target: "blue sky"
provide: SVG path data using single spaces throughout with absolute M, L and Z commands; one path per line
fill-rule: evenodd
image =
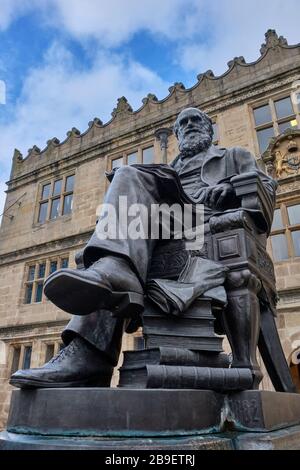
M 143 97 L 151 92 L 162 98 L 167 95 L 169 86 L 179 80 L 189 87 L 196 83 L 196 75 L 211 68 L 217 76 L 227 70 L 227 62 L 236 56 L 243 55 L 248 62 L 256 60 L 267 29 L 274 28 L 292 44 L 300 42 L 299 22 L 300 4 L 298 0 L 177 0 L 0 0 L 0 79 L 6 84 L 6 104 L 0 104 L 0 215 L 3 207 L 5 184 L 9 176 L 13 149 L 18 148 L 25 156 L 28 149 L 34 145 L 44 148 L 48 139 L 55 136 L 62 140 L 68 130 L 75 126 L 84 132 L 92 118 L 98 117 L 105 122 L 109 119 L 118 97 L 125 95 L 134 109 L 139 108 Z

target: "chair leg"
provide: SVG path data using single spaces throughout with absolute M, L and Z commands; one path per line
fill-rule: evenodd
M 262 373 L 258 364 L 256 354 L 259 336 L 260 320 L 260 309 L 257 294 L 261 286 L 260 282 L 256 276 L 252 274 L 248 269 L 241 271 L 234 271 L 228 274 L 226 289 L 228 298 L 228 304 L 223 317 L 225 332 L 231 345 L 233 360 L 232 367 L 241 368 L 250 368 L 253 374 L 253 389 L 257 389 L 263 377 Z
M 293 382 L 287 362 L 283 351 L 275 322 L 274 316 L 270 308 L 265 305 L 263 305 L 261 309 L 260 334 L 258 346 L 263 360 L 274 387 L 277 392 L 283 392 L 296 393 L 296 388 Z

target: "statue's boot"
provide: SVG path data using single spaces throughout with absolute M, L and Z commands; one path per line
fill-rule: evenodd
M 76 336 L 72 341 L 53 358 L 42 367 L 17 371 L 11 377 L 10 384 L 20 388 L 54 388 L 77 387 L 109 387 L 114 368 L 104 354 L 88 343 L 85 339 Z
M 113 311 L 123 316 L 133 317 L 141 313 L 144 307 L 144 294 L 142 286 L 138 278 L 131 268 L 128 261 L 120 257 L 108 256 L 99 259 L 86 269 L 81 270 L 73 269 L 62 269 L 55 272 L 48 277 L 45 282 L 44 289 L 45 295 L 59 308 L 69 313 L 76 315 L 87 315 L 98 309 L 105 309 Z

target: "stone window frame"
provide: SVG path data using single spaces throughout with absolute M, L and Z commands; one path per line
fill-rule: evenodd
M 296 224 L 290 224 L 288 212 L 288 207 L 298 205 L 300 210 L 300 200 L 296 199 L 279 203 L 275 210 L 280 210 L 282 223 L 282 228 L 277 228 L 271 229 L 270 240 L 270 246 L 272 258 L 275 263 L 283 263 L 288 261 L 291 259 L 299 259 L 300 255 L 296 255 L 292 235 L 293 232 L 300 231 L 300 223 Z M 273 253 L 272 244 L 272 237 L 278 235 L 285 235 L 287 246 L 288 258 L 280 260 L 276 260 Z
M 8 370 L 10 371 L 10 375 L 15 372 L 19 369 L 23 369 L 24 368 L 25 352 L 26 348 L 31 348 L 30 358 L 29 365 L 30 366 L 26 368 L 30 368 L 31 362 L 32 360 L 33 344 L 32 340 L 27 342 L 14 342 L 9 345 L 10 350 L 10 354 L 9 365 Z M 15 354 L 16 350 L 19 350 L 19 354 L 18 363 L 17 365 L 16 363 L 14 368 L 15 357 Z
M 213 142 L 211 142 L 215 145 L 218 145 L 220 141 L 220 130 L 218 121 L 217 117 L 213 117 L 215 118 L 212 118 L 212 123 L 214 127 L 214 131 Z
M 74 200 L 75 174 L 75 170 L 55 177 L 53 177 L 45 180 L 39 183 L 38 192 L 38 197 L 37 208 L 35 216 L 35 223 L 38 225 L 42 225 L 48 222 L 53 222 L 62 217 L 66 217 L 71 216 L 73 211 L 73 206 L 70 213 L 63 214 L 64 202 L 66 197 L 72 195 L 72 205 Z M 52 201 L 60 198 L 60 203 L 59 212 L 58 216 L 54 218 L 50 218 L 52 205 Z M 47 213 L 44 221 L 39 221 L 40 215 L 40 208 L 43 203 L 47 203 Z M 59 194 L 55 195 L 53 194 L 54 190 L 54 183 L 62 179 L 62 188 Z M 66 191 L 66 184 L 67 178 L 73 176 L 74 180 L 73 187 L 71 191 Z M 50 192 L 49 197 L 43 198 L 43 190 L 45 186 L 50 185 Z
M 141 164 L 143 163 L 143 151 L 151 147 L 153 148 L 153 162 L 154 164 L 156 160 L 155 145 L 153 140 L 151 140 L 140 145 L 132 147 L 123 151 L 116 152 L 112 155 L 109 156 L 108 161 L 108 169 L 110 172 L 113 168 L 113 162 L 116 160 L 121 159 L 123 160 L 122 165 L 123 166 L 127 165 L 128 163 L 128 157 L 133 154 L 137 153 L 137 159 L 136 163 Z
M 44 258 L 26 263 L 25 267 L 24 280 L 24 286 L 22 298 L 22 304 L 26 306 L 43 303 L 48 301 L 43 292 L 42 293 L 41 300 L 36 301 L 37 289 L 39 285 L 43 285 L 44 281 L 49 274 L 56 271 L 51 271 L 51 263 L 57 262 L 57 268 L 55 269 L 60 269 L 62 267 L 67 267 L 65 262 L 63 261 L 67 260 L 67 265 L 69 265 L 70 259 L 69 253 L 65 253 L 58 255 L 47 258 Z M 43 277 L 39 277 L 39 266 L 45 264 L 45 271 Z M 31 301 L 27 303 L 27 295 L 29 286 L 32 286 L 31 295 Z M 34 267 L 35 265 L 34 275 L 34 279 L 29 279 L 30 268 Z
M 63 344 L 61 339 L 54 339 L 50 340 L 43 341 L 43 347 L 44 351 L 43 358 L 41 365 L 42 365 L 50 360 L 59 353 L 60 350 L 64 348 L 64 344 Z M 49 352 L 50 347 L 54 348 L 53 349 L 53 353 L 50 355 L 48 354 Z
M 279 127 L 280 124 L 285 122 L 289 120 L 297 120 L 297 128 L 300 129 L 300 106 L 293 102 L 291 90 L 289 88 L 288 90 L 282 91 L 278 94 L 263 98 L 249 104 L 252 124 L 252 129 L 254 129 L 254 140 L 255 148 L 257 155 L 261 155 L 266 149 L 262 152 L 260 149 L 259 141 L 257 133 L 260 129 L 261 130 L 273 127 L 274 132 L 274 137 L 278 137 L 281 133 Z M 275 102 L 282 100 L 289 97 L 291 100 L 291 102 L 294 113 L 292 115 L 283 117 L 279 119 L 276 111 Z M 269 105 L 270 110 L 271 114 L 271 121 L 257 126 L 255 120 L 254 110 L 264 106 L 265 105 Z

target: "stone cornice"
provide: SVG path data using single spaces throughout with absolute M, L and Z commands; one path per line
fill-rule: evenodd
M 12 252 L 6 253 L 0 255 L 0 266 L 7 265 L 13 263 L 30 260 L 30 259 L 42 256 L 51 256 L 52 253 L 56 253 L 59 251 L 68 250 L 80 247 L 84 245 L 90 237 L 93 231 L 88 231 L 82 233 L 60 238 L 36 245 L 23 248 L 16 250 Z
M 1 340 L 16 338 L 26 337 L 27 339 L 31 336 L 36 339 L 37 335 L 36 331 L 31 331 L 36 329 L 41 328 L 41 336 L 47 336 L 53 334 L 53 332 L 47 332 L 44 328 L 57 328 L 57 333 L 61 333 L 61 328 L 67 324 L 67 320 L 56 320 L 54 321 L 40 322 L 18 325 L 8 325 L 4 327 L 0 327 L 0 336 Z
M 123 134 L 120 133 L 118 136 L 96 144 L 92 144 L 83 149 L 81 149 L 64 157 L 60 160 L 50 161 L 46 161 L 44 165 L 22 174 L 13 177 L 6 183 L 9 187 L 7 193 L 33 182 L 62 171 L 68 171 L 82 164 L 100 157 L 104 158 L 106 154 L 119 150 L 121 146 L 129 145 L 134 143 L 136 145 L 143 142 L 148 138 L 154 138 L 154 132 L 159 124 L 161 122 L 165 122 L 165 120 L 157 120 L 150 125 L 146 125 L 140 128 L 137 136 L 136 131 L 130 131 Z
M 276 91 L 284 86 L 292 84 L 295 81 L 300 78 L 300 63 L 297 69 L 297 73 L 280 74 L 281 80 L 276 76 L 271 78 L 273 80 L 266 80 L 263 85 L 256 83 L 251 86 L 246 88 L 242 90 L 237 94 L 229 97 L 224 97 L 224 100 L 218 100 L 218 103 L 215 104 L 204 109 L 208 113 L 212 113 L 223 110 L 236 104 L 258 98 L 258 97 L 263 96 L 267 93 Z

